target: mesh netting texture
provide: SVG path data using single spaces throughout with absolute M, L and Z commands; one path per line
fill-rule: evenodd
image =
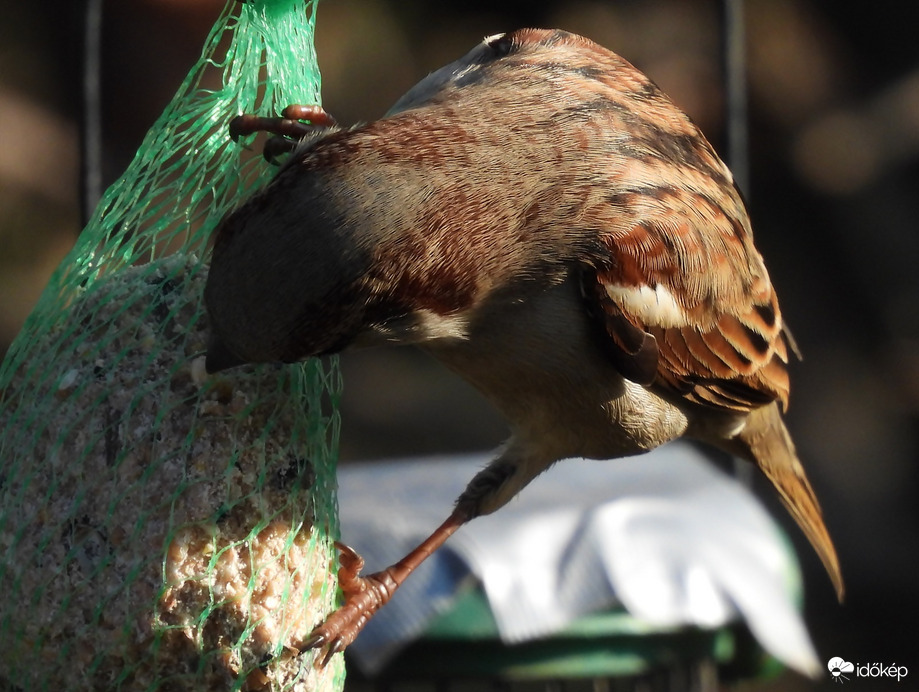
M 208 324 L 202 301 L 209 236 L 223 215 L 272 174 L 272 167 L 228 138 L 227 122 L 241 111 L 273 116 L 287 103 L 319 103 L 319 78 L 312 46 L 314 4 L 303 0 L 231 0 L 215 25 L 196 66 L 148 134 L 127 172 L 108 190 L 73 251 L 59 266 L 0 369 L 0 690 L 340 690 L 344 678 L 340 654 L 324 667 L 295 649 L 335 603 L 332 537 L 337 530 L 334 470 L 338 422 L 334 410 L 341 383 L 334 363 L 252 367 L 208 377 L 203 367 Z

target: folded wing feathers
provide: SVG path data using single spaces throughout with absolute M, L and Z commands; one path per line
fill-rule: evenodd
M 634 347 L 623 352 L 622 343 L 637 344 L 636 330 L 652 336 L 657 346 L 655 385 L 703 405 L 732 410 L 749 410 L 778 399 L 786 407 L 789 384 L 786 368 L 789 348 L 797 351 L 784 329 L 777 301 L 760 257 L 744 237 L 734 237 L 733 257 L 689 274 L 659 271 L 660 254 L 671 254 L 670 267 L 705 265 L 704 257 L 682 258 L 685 251 L 722 258 L 726 232 L 716 233 L 717 247 L 705 243 L 705 233 L 696 232 L 690 242 L 675 242 L 660 237 L 671 231 L 646 219 L 636 226 L 636 243 L 622 230 L 606 238 L 612 266 L 594 275 L 599 285 L 594 293 L 607 317 L 603 323 L 618 355 L 614 359 L 626 378 L 638 371 L 645 375 L 641 384 L 647 384 L 649 349 L 642 350 L 642 366 L 620 366 L 639 352 Z

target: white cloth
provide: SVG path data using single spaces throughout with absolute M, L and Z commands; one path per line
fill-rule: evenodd
M 798 567 L 774 522 L 747 488 L 714 468 L 691 444 L 673 443 L 643 456 L 609 461 L 563 460 L 534 481 L 517 498 L 493 515 L 477 518 L 461 529 L 410 577 L 388 605 L 378 612 L 349 650 L 354 660 L 367 674 L 381 669 L 394 654 L 423 633 L 433 617 L 450 607 L 459 588 L 471 577 L 482 582 L 502 639 L 510 644 L 554 633 L 582 615 L 621 603 L 633 617 L 664 627 L 690 625 L 713 629 L 742 616 L 763 647 L 787 665 L 810 676 L 822 669 L 794 602 L 801 585 Z M 345 465 L 338 470 L 342 539 L 366 559 L 365 573 L 381 569 L 402 557 L 440 524 L 472 476 L 493 457 L 488 454 Z

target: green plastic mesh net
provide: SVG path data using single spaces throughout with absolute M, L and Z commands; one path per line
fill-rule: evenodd
M 312 44 L 314 4 L 303 0 L 230 1 L 217 21 L 199 61 L 145 139 L 128 171 L 109 189 L 73 251 L 58 268 L 0 369 L 0 690 L 338 690 L 344 678 L 340 654 L 323 668 L 296 649 L 336 600 L 331 536 L 337 531 L 334 470 L 338 423 L 334 408 L 340 389 L 336 365 L 266 366 L 207 377 L 203 365 L 207 327 L 202 300 L 209 236 L 223 215 L 273 173 L 261 157 L 229 140 L 226 124 L 241 111 L 273 116 L 287 103 L 319 103 L 319 79 Z

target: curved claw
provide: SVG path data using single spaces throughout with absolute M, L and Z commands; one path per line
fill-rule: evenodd
M 311 634 L 305 641 L 300 644 L 299 648 L 301 653 L 306 650 L 322 647 L 325 643 L 326 639 L 322 634 Z
M 280 136 L 274 136 L 266 141 L 263 148 L 263 157 L 269 163 L 274 165 L 278 164 L 277 158 L 281 155 L 291 153 L 296 147 L 297 141 Z
M 326 666 L 331 660 L 334 655 L 344 650 L 347 645 L 341 638 L 336 638 L 329 646 L 326 653 L 321 662 L 321 666 Z
M 335 541 L 334 546 L 340 552 L 338 577 L 339 581 L 339 586 L 345 594 L 346 601 L 348 600 L 349 594 L 363 590 L 357 582 L 360 580 L 360 573 L 364 566 L 364 560 L 355 550 L 340 541 Z
M 331 660 L 334 655 L 343 650 L 347 645 L 341 637 L 336 637 L 329 645 L 325 653 L 319 662 L 319 667 L 325 667 Z M 327 643 L 328 639 L 326 635 L 322 634 L 313 634 L 300 645 L 300 652 L 302 653 L 311 649 L 320 649 Z

